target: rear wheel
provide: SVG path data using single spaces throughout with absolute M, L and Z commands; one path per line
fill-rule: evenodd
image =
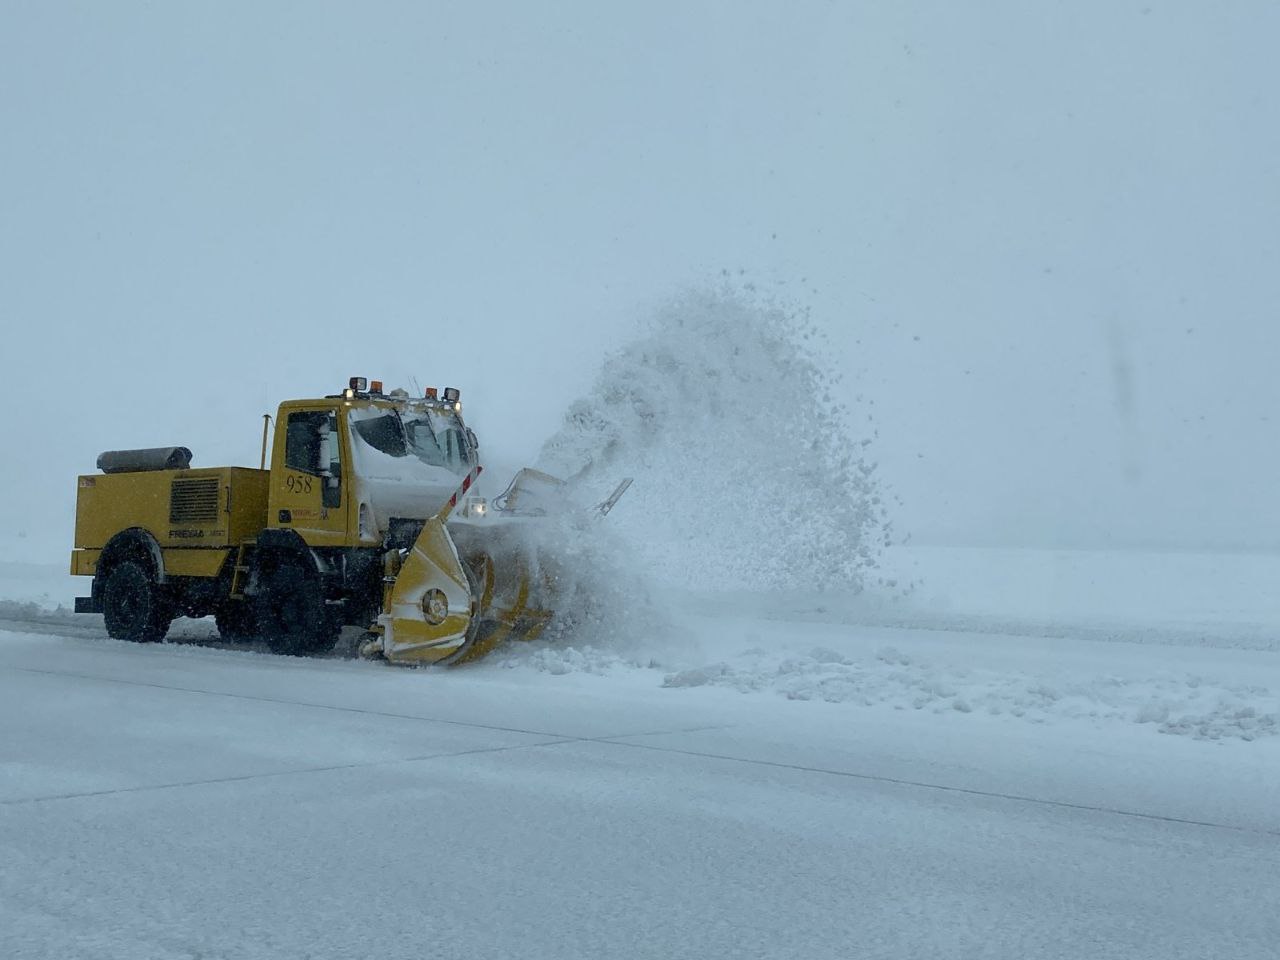
M 271 650 L 278 654 L 295 655 L 332 650 L 338 638 L 339 625 L 329 614 L 324 601 L 323 586 L 318 573 L 305 567 L 300 560 L 290 557 L 279 559 L 263 573 L 253 609 L 259 631 Z
M 102 597 L 104 621 L 108 635 L 113 638 L 139 642 L 153 642 L 164 639 L 174 615 L 173 606 L 147 569 L 135 561 L 125 560 L 112 567 L 103 586 Z

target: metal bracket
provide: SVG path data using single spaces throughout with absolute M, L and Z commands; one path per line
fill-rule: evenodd
M 633 478 L 623 478 L 610 496 L 605 501 L 598 505 L 597 509 L 601 517 L 605 517 L 613 508 L 633 483 Z

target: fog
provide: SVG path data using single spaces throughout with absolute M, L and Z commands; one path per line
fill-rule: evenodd
M 257 462 L 262 415 L 283 399 L 334 392 L 352 375 L 459 388 L 487 456 L 530 461 L 610 353 L 627 343 L 647 317 L 684 291 L 726 287 L 803 310 L 828 334 L 827 362 L 841 370 L 854 433 L 870 437 L 882 482 L 895 492 L 894 535 L 927 543 L 1254 549 L 1280 547 L 1277 449 L 1280 151 L 1274 38 L 1280 34 L 1280 8 L 1268 3 L 902 3 L 685 4 L 287 5 L 6 4 L 0 14 L 0 315 L 10 415 L 0 482 L 0 535 L 69 550 L 76 478 L 103 449 L 185 443 L 201 465 Z M 759 389 L 786 404 L 788 384 L 763 382 Z

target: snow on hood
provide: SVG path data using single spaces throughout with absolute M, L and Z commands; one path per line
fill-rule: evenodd
M 353 472 L 360 502 L 369 506 L 379 533 L 385 533 L 392 517 L 424 519 L 434 515 L 457 488 L 461 480 L 459 474 L 446 467 L 429 464 L 411 454 L 393 456 L 368 443 L 354 427 L 357 422 L 385 416 L 390 412 L 389 408 L 351 408 Z

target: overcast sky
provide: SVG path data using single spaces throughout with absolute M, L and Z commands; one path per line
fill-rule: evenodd
M 51 530 L 69 543 L 75 479 L 103 448 L 186 443 L 202 464 L 257 462 L 259 414 L 283 398 L 332 392 L 351 374 L 460 386 L 487 453 L 529 460 L 600 361 L 658 301 L 727 271 L 790 299 L 830 332 L 848 391 L 873 398 L 883 476 L 903 497 L 897 527 L 924 541 L 1280 546 L 1280 389 L 1274 376 L 1280 356 L 1280 72 L 1274 52 L 1280 6 L 1269 2 L 1061 2 L 389 4 L 73 4 L 0 3 L 0 320 L 13 414 L 0 481 L 0 532 Z

